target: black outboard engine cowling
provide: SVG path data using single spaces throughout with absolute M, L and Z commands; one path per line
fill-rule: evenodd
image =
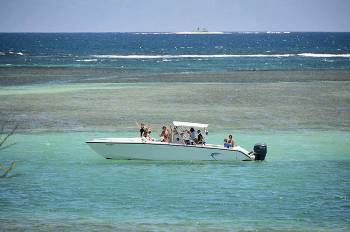
M 267 145 L 262 143 L 258 143 L 254 145 L 254 150 L 255 160 L 261 160 L 261 161 L 265 159 L 267 152 Z

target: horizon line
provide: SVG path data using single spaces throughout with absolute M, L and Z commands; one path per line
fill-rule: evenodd
M 199 33 L 195 31 L 0 31 L 0 33 L 169 33 L 173 34 L 180 33 L 193 33 L 193 35 L 210 34 L 214 35 L 216 32 L 218 36 L 219 33 L 350 33 L 350 31 L 320 31 L 314 30 L 316 31 L 310 30 L 311 31 L 303 30 L 259 30 L 253 31 L 255 30 L 240 31 L 236 30 L 238 31 L 215 31 L 199 32 Z

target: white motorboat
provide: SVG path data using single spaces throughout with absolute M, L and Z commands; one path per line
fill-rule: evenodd
M 173 124 L 174 128 L 171 137 L 170 142 L 164 142 L 148 139 L 143 137 L 133 138 L 105 138 L 95 139 L 86 142 L 94 151 L 107 159 L 128 160 L 136 159 L 141 160 L 168 160 L 195 161 L 218 160 L 222 161 L 249 160 L 264 160 L 267 152 L 267 146 L 264 144 L 255 144 L 254 150 L 250 152 L 240 146 L 236 146 L 232 148 L 227 148 L 223 145 L 205 144 L 205 138 L 207 135 L 208 124 L 204 124 L 174 121 Z M 203 131 L 203 144 L 196 144 L 195 141 L 191 141 L 189 134 L 187 132 L 191 128 Z

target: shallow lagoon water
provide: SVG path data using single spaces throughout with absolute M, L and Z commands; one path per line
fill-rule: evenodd
M 10 86 L 1 88 L 0 98 L 4 121 L 13 114 L 20 126 L 18 133 L 8 141 L 17 143 L 1 152 L 1 161 L 16 160 L 17 166 L 8 179 L 0 179 L 0 230 L 58 230 L 69 231 L 73 230 L 192 231 L 280 230 L 303 231 L 349 231 L 350 154 L 349 143 L 349 86 L 347 81 L 315 82 L 309 83 L 288 82 L 259 84 L 253 83 L 174 83 L 170 86 L 163 83 L 83 84 Z M 250 150 L 256 142 L 268 143 L 268 159 L 263 162 L 190 162 L 116 161 L 106 160 L 91 150 L 84 142 L 97 137 L 138 136 L 135 121 L 145 120 L 152 125 L 155 136 L 164 121 L 168 123 L 172 120 L 187 120 L 190 114 L 200 122 L 210 122 L 208 143 L 220 143 L 232 132 L 239 145 Z M 204 91 L 204 99 L 194 93 Z M 233 104 L 221 104 L 232 99 Z
M 133 230 L 141 231 L 158 230 L 162 231 L 233 230 L 242 230 L 345 231 L 349 230 L 349 166 L 349 133 L 319 131 L 292 133 L 288 132 L 260 133 L 236 132 L 237 143 L 249 149 L 254 143 L 263 140 L 269 144 L 269 153 L 265 162 L 204 162 L 116 161 L 106 160 L 91 150 L 84 142 L 94 137 L 133 136 L 138 133 L 118 133 L 94 132 L 18 134 L 11 139 L 15 144 L 2 152 L 2 159 L 16 160 L 18 166 L 9 178 L 0 180 L 1 230 L 40 230 Z M 209 142 L 220 142 L 222 137 L 226 136 L 226 131 L 219 133 L 213 133 Z
M 170 86 L 163 83 L 88 84 L 38 85 L 3 87 L 0 94 L 2 111 L 9 116 L 13 114 L 20 125 L 19 133 L 8 141 L 17 143 L 1 152 L 1 161 L 16 160 L 17 166 L 9 178 L 0 180 L 0 217 L 2 230 L 90 230 L 183 231 L 242 230 L 349 231 L 349 196 L 350 158 L 348 123 L 349 87 L 347 81 L 329 81 L 325 82 L 299 83 L 290 82 L 259 84 L 258 89 L 255 83 L 174 83 Z M 84 142 L 97 137 L 137 136 L 135 121 L 145 120 L 152 125 L 155 134 L 163 123 L 176 119 L 188 120 L 188 115 L 194 115 L 197 120 L 210 123 L 208 142 L 220 144 L 232 132 L 239 145 L 250 150 L 256 142 L 268 143 L 268 159 L 263 162 L 188 162 L 116 161 L 106 160 L 91 150 Z M 194 93 L 204 91 L 204 99 Z M 221 103 L 233 99 L 231 106 Z
M 0 88 L 1 110 L 3 114 L 0 121 L 5 122 L 9 119 L 15 120 L 19 125 L 19 129 L 27 131 L 93 131 L 97 130 L 110 131 L 132 130 L 135 126 L 135 121 L 143 121 L 150 124 L 156 131 L 163 123 L 168 124 L 174 120 L 183 121 L 193 121 L 209 123 L 211 128 L 225 130 L 256 130 L 260 131 L 273 130 L 323 129 L 328 130 L 347 130 L 350 126 L 350 86 L 348 81 L 284 82 L 281 76 L 281 82 L 259 83 L 209 83 L 203 82 L 185 83 L 181 82 L 168 84 L 156 82 L 150 83 L 115 83 L 73 84 L 51 84 L 16 86 L 9 86 Z
M 142 35 L 131 33 L 81 34 L 0 34 L 0 124 L 7 124 L 7 131 L 15 124 L 19 125 L 18 132 L 7 142 L 16 144 L 0 151 L 0 162 L 8 165 L 14 159 L 18 164 L 8 178 L 0 179 L 0 231 L 229 231 L 350 231 L 350 225 L 350 147 L 350 110 L 349 33 L 334 33 L 244 34 L 236 33 L 212 36 Z M 97 137 L 136 136 L 135 120 L 151 124 L 154 137 L 163 123 L 168 124 L 174 120 L 209 123 L 209 143 L 222 144 L 223 138 L 232 133 L 238 144 L 250 150 L 256 142 L 265 142 L 268 146 L 267 160 L 263 162 L 194 162 L 120 161 L 106 160 L 91 150 L 84 142 Z M 186 54 L 193 58 L 183 58 Z

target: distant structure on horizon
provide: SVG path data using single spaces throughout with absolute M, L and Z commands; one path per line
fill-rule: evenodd
M 197 27 L 197 29 L 193 32 L 208 32 L 208 30 L 207 29 L 203 27 L 204 28 Z
M 191 31 L 177 32 L 175 33 L 178 34 L 224 34 L 224 32 L 220 32 L 216 31 L 216 32 L 209 31 L 204 27 L 202 28 L 198 26 L 195 30 Z

